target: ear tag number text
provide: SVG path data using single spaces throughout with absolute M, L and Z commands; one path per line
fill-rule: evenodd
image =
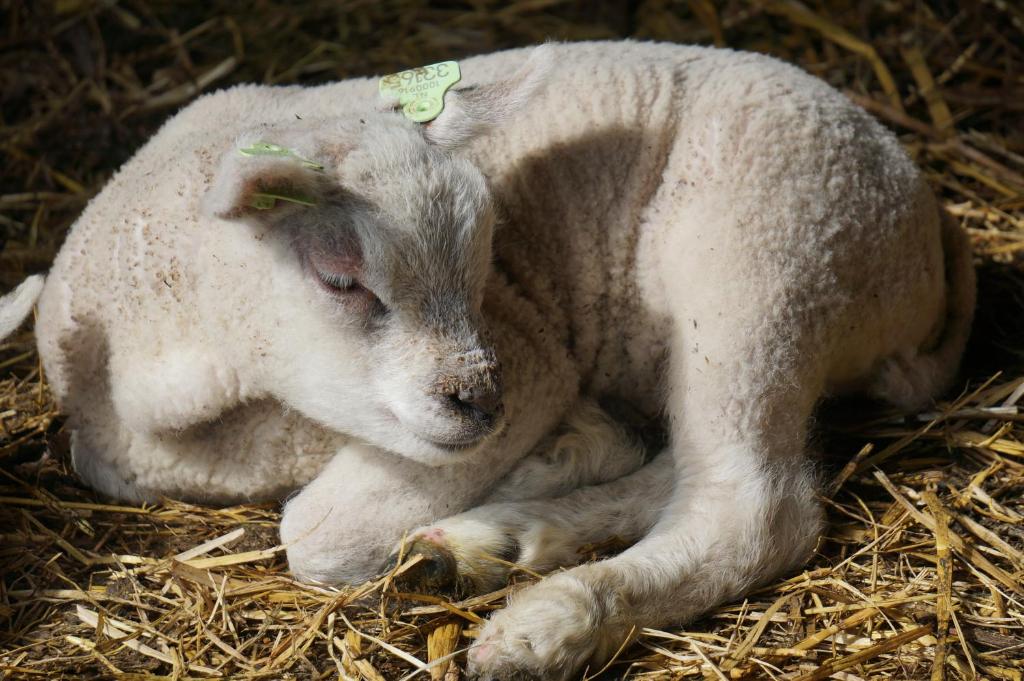
M 425 123 L 435 119 L 444 110 L 444 97 L 449 88 L 461 79 L 461 73 L 458 63 L 454 61 L 447 61 L 383 76 L 379 82 L 379 93 L 385 97 L 396 98 L 405 116 L 414 122 Z

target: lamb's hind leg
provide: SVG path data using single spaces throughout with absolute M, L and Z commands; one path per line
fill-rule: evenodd
M 686 620 L 805 560 L 820 529 L 821 515 L 804 455 L 806 427 L 821 381 L 801 367 L 808 363 L 798 343 L 790 345 L 786 333 L 768 333 L 763 319 L 750 328 L 732 328 L 701 339 L 701 348 L 708 348 L 707 360 L 687 364 L 681 352 L 673 356 L 671 413 L 673 419 L 671 451 L 676 461 L 673 493 L 658 522 L 644 539 L 620 555 L 554 575 L 513 597 L 508 607 L 492 616 L 470 653 L 470 671 L 486 679 L 537 678 L 553 681 L 569 678 L 586 664 L 600 665 L 637 629 Z
M 312 479 L 335 452 L 347 442 L 347 438 L 317 429 L 302 421 L 302 417 L 269 400 L 254 402 L 226 411 L 216 421 L 173 433 L 134 432 L 117 419 L 109 400 L 98 399 L 89 413 L 78 412 L 72 434 L 72 462 L 77 473 L 94 488 L 115 498 L 136 501 L 154 501 L 167 497 L 193 502 L 221 504 L 278 499 Z
M 111 396 L 119 417 L 133 430 L 158 433 L 179 431 L 220 417 L 222 413 L 242 403 L 263 397 L 264 393 L 255 389 L 248 371 L 240 371 L 216 351 L 184 341 L 153 355 L 148 347 L 114 354 L 110 359 L 111 383 Z
M 338 447 L 330 437 L 301 426 L 299 417 L 270 400 L 253 400 L 245 404 L 231 403 L 228 392 L 220 391 L 217 398 L 204 402 L 202 409 L 193 409 L 185 386 L 161 377 L 169 368 L 161 363 L 150 367 L 140 356 L 117 355 L 102 324 L 84 313 L 71 331 L 52 330 L 40 337 L 47 345 L 55 392 L 62 396 L 62 407 L 70 416 L 72 464 L 77 473 L 92 487 L 119 500 L 155 501 L 164 496 L 192 501 L 227 503 L 274 498 L 307 481 L 324 464 L 327 452 Z M 168 405 L 164 414 L 176 414 L 171 421 L 160 421 L 149 408 L 162 403 Z M 182 376 L 194 375 L 204 364 L 182 371 Z M 145 392 L 145 400 L 137 404 L 130 396 Z M 218 411 L 206 413 L 216 402 Z M 55 297 L 64 294 L 58 287 Z

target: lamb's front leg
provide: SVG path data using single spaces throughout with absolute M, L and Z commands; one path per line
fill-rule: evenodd
M 643 540 L 618 556 L 554 575 L 512 597 L 508 607 L 492 616 L 469 655 L 470 671 L 484 679 L 567 679 L 587 665 L 596 669 L 638 629 L 688 620 L 807 559 L 819 530 L 822 517 L 804 455 L 805 422 L 813 404 L 813 386 L 795 389 L 811 380 L 794 372 L 792 385 L 778 389 L 751 378 L 741 366 L 750 356 L 745 354 L 738 363 L 724 369 L 739 381 L 724 380 L 721 374 L 690 372 L 674 386 L 672 453 L 677 461 L 673 494 L 658 523 Z
M 282 538 L 289 547 L 289 561 L 299 577 L 329 582 L 351 581 L 369 576 L 383 561 L 373 564 L 385 542 L 393 550 L 406 531 L 429 520 L 447 518 L 409 533 L 406 548 L 437 559 L 415 572 L 429 586 L 440 586 L 472 575 L 477 590 L 505 581 L 507 566 L 486 559 L 492 549 L 503 552 L 497 545 L 529 547 L 530 516 L 539 521 L 558 511 L 539 500 L 527 509 L 528 504 L 495 502 L 512 499 L 523 500 L 564 494 L 576 488 L 617 479 L 640 467 L 645 452 L 637 436 L 623 428 L 593 402 L 583 401 L 574 408 L 563 425 L 495 485 L 498 467 L 491 463 L 469 463 L 433 469 L 361 444 L 348 444 L 313 482 L 287 504 L 282 522 Z M 539 565 L 570 564 L 555 559 L 546 551 L 530 553 Z M 489 490 L 488 504 L 455 516 Z M 599 521 L 594 541 L 606 538 Z M 435 543 L 429 538 L 445 535 L 446 542 Z M 625 527 L 618 534 L 633 536 Z M 565 528 L 574 538 L 579 534 Z
M 808 556 L 820 527 L 810 479 L 799 469 L 756 472 L 741 464 L 725 475 L 699 476 L 680 489 L 662 519 L 645 539 L 619 556 L 550 576 L 511 598 L 509 605 L 490 619 L 470 654 L 470 670 L 485 679 L 565 679 L 589 664 L 595 670 L 639 629 L 690 620 L 719 603 L 741 595 L 752 586 L 802 562 Z
M 404 546 L 406 555 L 421 554 L 428 560 L 409 575 L 419 588 L 462 593 L 484 593 L 504 586 L 513 568 L 543 573 L 557 568 L 574 566 L 586 557 L 579 549 L 609 540 L 633 543 L 655 524 L 663 506 L 670 498 L 674 477 L 674 463 L 667 451 L 637 471 L 606 483 L 582 487 L 560 497 L 486 504 L 431 524 L 412 533 Z
M 663 470 L 665 462 L 645 468 L 643 474 L 632 475 L 641 465 L 655 438 L 648 418 L 617 419 L 595 401 L 579 400 L 562 424 L 511 470 L 488 495 L 483 504 L 460 514 L 438 520 L 409 533 L 402 545 L 395 547 L 392 561 L 403 555 L 419 554 L 428 559 L 407 575 L 414 589 L 480 593 L 504 585 L 513 565 L 538 572 L 579 563 L 579 547 L 615 536 L 632 542 L 654 522 L 657 512 L 637 514 L 630 512 L 638 494 L 648 492 L 666 497 L 670 486 L 670 470 Z M 614 409 L 619 405 L 610 402 L 607 406 Z
M 480 493 L 480 485 L 494 484 L 487 477 L 487 468 L 470 464 L 430 467 L 365 444 L 355 443 L 343 448 L 306 487 L 288 501 L 283 510 L 280 531 L 282 541 L 286 546 L 290 569 L 299 579 L 324 583 L 359 583 L 378 574 L 391 549 L 410 528 L 461 511 L 472 503 Z

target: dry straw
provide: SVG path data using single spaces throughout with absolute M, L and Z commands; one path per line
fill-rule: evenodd
M 5 158 L 0 173 L 0 289 L 48 266 L 69 224 L 107 177 L 170 113 L 205 89 L 238 81 L 311 82 L 379 72 L 555 37 L 573 39 L 627 36 L 724 45 L 776 53 L 832 82 L 898 132 L 949 209 L 971 233 L 982 270 L 982 303 L 972 357 L 959 391 L 927 413 L 900 418 L 855 406 L 829 409 L 818 430 L 830 527 L 805 570 L 777 581 L 684 627 L 638 631 L 599 678 L 1024 679 L 1024 413 L 1017 410 L 1024 391 L 1018 348 L 1024 348 L 1024 277 L 1016 267 L 1024 242 L 1024 10 L 1009 0 L 954 2 L 732 2 L 647 0 L 637 2 L 477 1 L 433 7 L 422 1 L 274 3 L 241 3 L 56 0 L 52 3 L 4 2 L 0 38 L 0 144 Z M 398 591 L 392 576 L 340 591 L 297 583 L 289 576 L 276 533 L 277 506 L 252 505 L 215 509 L 170 502 L 148 508 L 110 504 L 81 487 L 66 467 L 67 439 L 39 368 L 29 331 L 0 345 L 0 556 L 0 678 L 428 679 L 450 681 L 462 678 L 463 653 L 489 612 L 502 606 L 510 589 L 458 602 Z M 533 579 L 519 573 L 511 590 Z

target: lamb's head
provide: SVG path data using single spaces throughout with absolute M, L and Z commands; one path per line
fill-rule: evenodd
M 544 64 L 535 63 L 511 82 L 448 96 L 445 112 L 428 126 L 419 125 L 390 110 L 369 112 L 357 119 L 306 121 L 248 132 L 226 155 L 204 206 L 209 215 L 244 223 L 237 228 L 252 229 L 275 253 L 272 294 L 278 315 L 268 317 L 277 368 L 267 391 L 317 421 L 383 448 L 431 464 L 447 463 L 470 455 L 503 427 L 503 397 L 500 367 L 480 312 L 490 268 L 495 213 L 487 183 L 475 165 L 458 153 L 460 147 L 508 114 L 536 88 Z

